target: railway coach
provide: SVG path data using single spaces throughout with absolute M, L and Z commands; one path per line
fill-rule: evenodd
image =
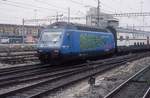
M 117 30 L 116 34 L 117 38 L 117 48 L 118 52 L 133 52 L 142 51 L 149 50 L 150 48 L 150 42 L 149 44 L 150 40 L 150 32 L 146 31 L 136 30 L 128 29 L 120 28 L 115 29 Z

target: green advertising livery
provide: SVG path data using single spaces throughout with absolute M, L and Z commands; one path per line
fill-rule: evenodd
M 107 42 L 107 38 L 109 38 L 109 36 L 102 35 L 96 34 L 90 34 L 84 33 L 86 34 L 82 33 L 84 34 L 80 34 L 80 49 L 83 50 L 91 49 L 95 48 L 95 49 L 97 48 L 101 48 L 106 46 Z

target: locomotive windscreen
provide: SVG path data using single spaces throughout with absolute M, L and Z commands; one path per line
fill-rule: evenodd
M 63 32 L 50 32 L 46 31 L 48 32 L 43 32 L 40 38 L 40 42 L 43 43 L 45 43 L 46 45 L 46 43 L 50 46 L 54 46 L 52 45 L 57 46 L 61 45 L 60 44 L 62 33 Z

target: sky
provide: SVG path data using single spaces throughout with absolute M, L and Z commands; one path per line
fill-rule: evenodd
M 56 14 L 67 16 L 68 10 L 69 7 L 70 9 L 71 13 L 71 16 L 77 16 L 81 17 L 86 15 L 86 11 L 91 7 L 97 7 L 97 0 L 0 0 L 0 23 L 13 24 L 21 24 L 23 18 L 26 19 L 45 19 L 48 17 L 52 17 L 58 15 Z M 150 12 L 150 0 L 100 0 L 100 8 L 102 12 L 114 14 L 114 13 L 118 13 L 137 12 L 142 12 L 140 11 L 146 12 Z M 148 22 L 150 19 L 150 17 L 144 17 L 144 23 L 143 21 L 143 17 L 128 17 L 124 18 L 119 18 L 120 22 L 120 25 L 124 26 L 131 25 L 150 25 Z

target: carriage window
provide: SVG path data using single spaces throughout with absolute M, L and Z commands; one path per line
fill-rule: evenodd
M 144 46 L 144 41 L 143 44 Z
M 140 42 L 140 45 L 142 45 L 142 42 Z
M 122 41 L 123 41 L 123 36 L 120 36 L 119 40 Z
M 129 36 L 126 36 L 126 40 L 129 40 Z
M 136 46 L 136 42 L 134 42 L 134 46 Z
M 133 39 L 135 39 L 135 34 L 133 34 Z

